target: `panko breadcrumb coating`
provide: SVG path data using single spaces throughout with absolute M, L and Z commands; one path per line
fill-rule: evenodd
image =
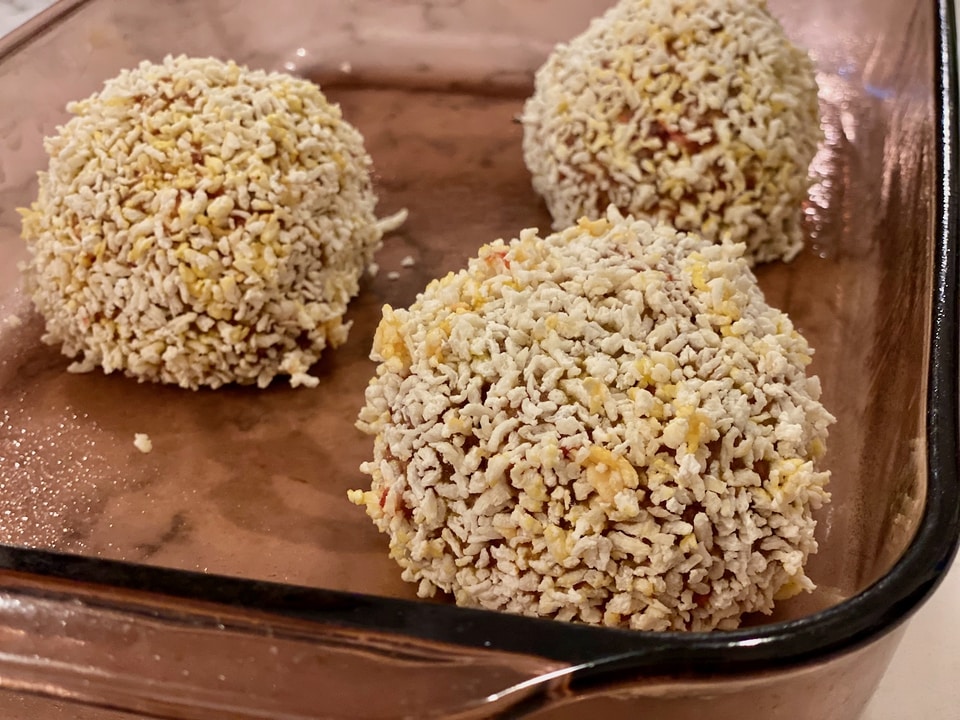
M 357 426 L 375 436 L 373 459 L 360 468 L 371 477 L 370 489 L 348 494 L 390 538 L 390 553 L 424 597 L 438 590 L 454 594 L 457 603 L 529 615 L 648 630 L 734 628 L 744 612 L 770 612 L 776 600 L 814 587 L 803 571 L 808 555 L 816 551 L 814 511 L 826 501 L 828 473 L 818 467 L 832 418 L 819 402 L 820 380 L 804 373 L 813 352 L 785 314 L 767 305 L 744 258 L 742 244 L 713 244 L 693 235 L 621 216 L 612 208 L 608 216 L 541 239 L 532 228 L 511 242 L 486 244 L 464 270 L 431 283 L 408 310 L 384 308 L 371 355 L 379 364 Z
M 32 256 L 24 268 L 29 292 L 46 322 L 45 342 L 61 345 L 64 355 L 78 358 L 71 371 L 121 371 L 140 380 L 159 381 L 192 388 L 232 383 L 266 385 L 278 374 L 289 375 L 293 386 L 317 384 L 307 372 L 325 348 L 343 343 L 349 329 L 342 316 L 380 242 L 384 228 L 373 213 L 377 200 L 370 183 L 371 162 L 360 135 L 312 83 L 283 74 L 251 70 L 228 61 L 180 57 L 123 71 L 90 98 L 67 105 L 74 117 L 45 142 L 50 167 L 39 175 L 39 197 L 23 215 L 23 234 Z
M 762 0 L 622 0 L 570 43 L 559 45 L 536 75 L 535 90 L 523 109 L 524 156 L 536 190 L 543 196 L 559 230 L 583 216 L 601 217 L 611 202 L 624 212 L 668 223 L 681 230 L 696 232 L 713 241 L 745 242 L 750 263 L 793 258 L 803 245 L 802 206 L 811 184 L 808 169 L 821 137 L 815 72 L 809 57 L 790 42 Z

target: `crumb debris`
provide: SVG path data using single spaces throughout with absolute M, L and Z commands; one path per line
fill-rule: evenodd
M 388 216 L 377 221 L 377 226 L 381 234 L 385 235 L 396 230 L 404 224 L 408 217 L 408 210 L 404 208 Z
M 137 450 L 145 454 L 151 452 L 153 448 L 152 441 L 148 434 L 144 433 L 135 433 L 133 443 Z
M 414 257 L 410 255 L 406 255 L 408 256 L 403 257 L 400 263 L 402 267 L 406 268 L 410 268 L 416 266 L 416 261 Z

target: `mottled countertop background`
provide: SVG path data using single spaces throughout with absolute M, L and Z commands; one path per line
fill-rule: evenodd
M 956 609 L 960 607 L 960 565 L 956 564 L 937 593 L 914 618 L 877 694 L 862 720 L 952 720 L 960 716 L 960 687 L 956 680 L 960 675 L 960 623 L 956 618 Z M 0 0 L 0 37 L 53 3 L 45 0 Z
M 53 3 L 46 0 L 0 0 L 0 37 L 5 34 L 35 14 Z

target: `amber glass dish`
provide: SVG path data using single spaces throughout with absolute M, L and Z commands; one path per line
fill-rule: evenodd
M 828 453 L 833 501 L 819 516 L 820 551 L 808 567 L 818 591 L 781 604 L 773 617 L 748 618 L 742 630 L 701 634 L 625 632 L 469 610 L 418 599 L 386 555 L 386 541 L 345 494 L 363 481 L 357 465 L 371 455 L 371 442 L 352 426 L 373 364 L 367 357 L 382 303 L 406 306 L 429 279 L 461 267 L 482 243 L 550 222 L 522 163 L 517 115 L 532 86 L 532 75 L 554 44 L 579 32 L 610 0 L 271 0 L 65 0 L 0 42 L 0 545 L 0 716 L 71 718 L 217 718 L 640 717 L 661 720 L 712 718 L 851 720 L 859 715 L 884 671 L 906 620 L 938 583 L 954 552 L 958 531 L 957 416 L 957 132 L 951 0 L 769 0 L 793 40 L 810 50 L 817 68 L 826 140 L 813 165 L 819 179 L 807 205 L 808 246 L 793 263 L 762 266 L 757 273 L 768 300 L 786 310 L 816 349 L 814 368 L 824 385 L 824 402 L 837 418 Z M 25 257 L 16 208 L 30 203 L 45 159 L 41 140 L 67 119 L 65 102 L 88 95 L 123 67 L 169 54 L 212 55 L 313 78 L 363 133 L 375 164 L 381 214 L 407 207 L 410 220 L 387 241 L 350 312 L 351 339 L 313 368 L 320 387 L 187 391 L 98 374 L 67 374 L 68 360 L 40 341 L 42 325 L 21 289 L 17 263 Z M 154 451 L 143 455 L 133 445 L 134 432 L 151 435 Z

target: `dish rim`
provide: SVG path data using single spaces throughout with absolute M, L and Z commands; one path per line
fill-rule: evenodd
M 0 570 L 24 574 L 32 579 L 68 581 L 206 604 L 213 604 L 352 629 L 392 633 L 465 647 L 531 654 L 585 668 L 577 673 L 608 681 L 621 674 L 716 676 L 783 669 L 847 653 L 877 640 L 907 620 L 937 587 L 950 567 L 960 534 L 960 473 L 958 469 L 958 392 L 960 388 L 958 357 L 958 228 L 960 224 L 960 171 L 956 21 L 953 0 L 929 0 L 934 6 L 934 102 L 937 149 L 935 166 L 933 280 L 927 384 L 926 432 L 928 485 L 925 511 L 911 544 L 889 572 L 862 592 L 829 608 L 801 618 L 737 630 L 694 633 L 632 631 L 580 625 L 414 601 L 200 573 L 13 546 L 0 546 Z M 61 0 L 0 40 L 0 64 L 23 47 L 94 0 Z M 42 596 L 71 598 L 68 592 L 55 590 Z

